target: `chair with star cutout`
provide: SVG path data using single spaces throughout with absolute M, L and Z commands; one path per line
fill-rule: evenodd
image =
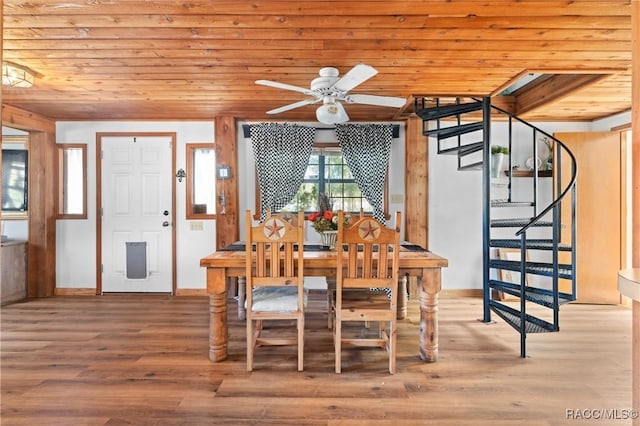
M 307 300 L 307 293 L 304 286 L 303 251 L 303 229 L 304 219 L 303 212 L 299 212 L 294 225 L 277 214 L 269 215 L 260 223 L 254 226 L 251 212 L 246 210 L 246 315 L 247 337 L 247 371 L 252 371 L 254 366 L 254 352 L 259 346 L 297 345 L 297 369 L 303 371 L 305 321 L 304 312 Z M 273 321 L 278 320 L 278 326 L 265 327 L 263 323 L 268 320 L 271 326 Z M 296 332 L 286 325 L 292 322 L 296 324 Z
M 397 312 L 400 236 L 400 212 L 395 214 L 395 228 L 388 228 L 372 217 L 361 217 L 347 228 L 343 227 L 343 213 L 339 212 L 337 241 L 336 288 L 333 326 L 336 374 L 341 372 L 343 347 L 349 346 L 382 348 L 387 351 L 389 360 L 389 373 L 396 374 Z M 378 327 L 368 327 L 374 324 Z M 354 356 L 364 355 L 360 353 Z

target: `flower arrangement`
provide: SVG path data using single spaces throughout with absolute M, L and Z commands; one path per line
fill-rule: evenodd
M 326 210 L 323 212 L 314 212 L 309 215 L 308 219 L 311 223 L 311 226 L 318 232 L 322 232 L 330 230 L 337 230 L 338 226 L 337 222 L 338 216 L 330 210 Z
M 309 215 L 307 219 L 311 222 L 311 226 L 318 232 L 321 233 L 327 231 L 333 231 L 338 229 L 338 215 L 333 212 L 332 205 L 333 205 L 328 196 L 324 193 L 320 193 L 318 196 L 318 212 L 314 212 Z M 351 216 L 348 214 L 344 214 L 344 226 L 351 224 Z

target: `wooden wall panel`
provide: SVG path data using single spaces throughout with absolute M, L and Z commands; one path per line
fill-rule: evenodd
M 405 239 L 428 250 L 428 229 L 429 225 L 428 204 L 428 140 L 422 133 L 422 120 L 416 116 L 412 116 L 407 120 L 405 150 Z
M 230 178 L 225 180 L 216 180 L 216 192 L 218 195 L 216 211 L 216 248 L 219 249 L 236 241 L 239 239 L 238 190 L 238 184 L 237 175 L 238 171 L 237 152 L 237 132 L 234 117 L 216 117 L 215 124 L 216 166 L 225 165 L 231 168 Z M 223 213 L 220 196 L 224 196 L 226 205 Z

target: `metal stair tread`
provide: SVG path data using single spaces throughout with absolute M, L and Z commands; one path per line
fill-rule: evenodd
M 492 200 L 491 201 L 491 207 L 531 207 L 534 205 L 533 202 L 523 201 L 510 201 L 507 199 L 494 199 Z
M 474 170 L 478 170 L 482 169 L 483 162 L 481 161 L 479 162 L 470 163 L 468 164 L 459 166 L 458 169 L 459 171 Z
M 445 155 L 456 154 L 460 156 L 466 155 L 470 153 L 475 152 L 482 150 L 483 146 L 483 142 L 473 142 L 475 143 L 470 143 L 462 145 L 458 145 L 451 147 L 440 149 L 437 154 Z
M 525 271 L 530 274 L 546 276 L 553 276 L 553 264 L 544 262 L 529 262 L 525 262 Z M 504 260 L 498 259 L 491 259 L 488 264 L 491 268 L 507 270 L 519 272 L 521 267 L 521 262 L 519 261 Z M 558 264 L 558 277 L 567 279 L 571 279 L 573 271 L 572 265 L 568 264 Z
M 523 329 L 520 313 L 519 311 L 501 303 L 491 300 L 489 305 L 492 310 L 506 322 L 519 332 Z M 524 331 L 527 333 L 545 333 L 558 331 L 557 327 L 550 323 L 541 319 L 528 314 L 526 314 L 525 317 Z
M 554 300 L 553 291 L 530 286 L 526 286 L 525 289 L 525 298 L 529 301 L 550 308 L 554 308 Z M 489 282 L 490 288 L 510 294 L 517 297 L 521 297 L 521 290 L 520 285 L 498 280 L 490 280 Z M 576 300 L 575 296 L 569 293 L 558 292 L 558 305 L 565 304 Z
M 464 145 L 460 148 L 458 156 L 464 156 L 481 151 L 484 149 L 484 142 L 480 141 L 481 142 L 477 142 Z
M 522 227 L 528 225 L 532 218 L 512 218 L 510 219 L 497 219 L 491 220 L 491 227 Z M 554 224 L 550 221 L 538 221 L 532 226 L 541 227 L 548 227 Z
M 490 247 L 509 248 L 513 248 L 520 249 L 522 245 L 521 239 L 491 239 L 489 242 Z M 546 250 L 553 250 L 553 241 L 550 239 L 528 239 L 526 242 L 527 249 Z M 572 251 L 572 246 L 565 244 L 558 244 L 558 250 L 563 251 Z
M 482 109 L 482 102 L 469 102 L 471 103 L 453 104 L 416 109 L 416 114 L 424 120 L 434 120 L 458 115 L 479 110 Z
M 437 136 L 439 140 L 441 140 L 460 135 L 477 131 L 483 129 L 484 123 L 482 122 L 474 122 L 470 123 L 439 128 L 429 129 L 423 131 L 423 134 L 429 136 Z

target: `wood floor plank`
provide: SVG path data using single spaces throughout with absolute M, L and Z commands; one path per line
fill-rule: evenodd
M 398 374 L 388 375 L 386 352 L 373 349 L 353 349 L 343 354 L 343 374 L 334 374 L 332 338 L 327 323 L 324 294 L 313 294 L 307 312 L 305 346 L 305 372 L 296 372 L 296 347 L 257 348 L 254 372 L 245 372 L 245 327 L 234 308 L 229 310 L 229 359 L 217 364 L 208 360 L 208 298 L 196 296 L 119 295 L 87 297 L 56 297 L 3 306 L 0 311 L 1 425 L 212 425 L 400 425 L 567 425 L 568 409 L 631 409 L 631 311 L 628 307 L 599 305 L 569 305 L 561 308 L 561 333 L 530 335 L 527 340 L 528 358 L 519 358 L 519 335 L 499 318 L 488 324 L 481 322 L 482 304 L 478 298 L 442 298 L 439 306 L 439 362 L 423 363 L 418 356 L 419 309 L 417 299 L 409 302 L 407 319 L 399 322 L 397 359 Z M 627 419 L 609 419 L 607 425 L 630 425 Z

